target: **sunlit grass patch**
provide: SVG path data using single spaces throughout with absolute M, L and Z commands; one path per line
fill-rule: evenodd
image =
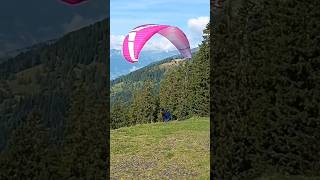
M 174 179 L 178 178 L 189 179 L 209 179 L 210 163 L 210 131 L 209 118 L 196 117 L 183 121 L 174 121 L 167 123 L 160 123 L 146 124 L 123 128 L 111 131 L 111 179 Z

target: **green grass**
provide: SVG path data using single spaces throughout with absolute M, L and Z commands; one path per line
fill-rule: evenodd
M 174 121 L 167 123 L 158 123 L 139 125 L 131 127 L 122 128 L 111 131 L 111 179 L 197 179 L 209 179 L 210 163 L 210 123 L 209 118 L 196 117 L 183 121 Z

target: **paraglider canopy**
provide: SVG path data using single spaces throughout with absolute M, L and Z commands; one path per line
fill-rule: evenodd
M 179 51 L 181 55 L 185 58 L 191 58 L 191 51 L 190 47 L 189 42 L 186 36 L 178 27 L 166 25 L 148 24 L 144 24 L 146 25 L 142 25 L 135 28 L 131 31 L 129 33 L 125 38 L 123 44 L 123 50 L 122 48 L 123 55 L 127 61 L 133 63 L 138 61 L 139 56 L 140 52 L 147 41 L 154 35 L 158 33 L 168 39 Z
M 79 4 L 83 2 L 86 2 L 88 0 L 61 0 L 61 1 L 70 5 L 75 5 Z

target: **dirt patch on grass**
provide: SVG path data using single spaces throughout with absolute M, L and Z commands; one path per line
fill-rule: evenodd
M 151 169 L 157 166 L 157 162 L 153 161 L 147 161 L 142 157 L 136 156 L 132 156 L 127 159 L 124 159 L 119 162 L 121 163 L 114 164 L 112 170 L 112 171 L 114 174 L 121 173 L 132 174 L 136 171 L 144 171 L 150 169 Z
M 174 164 L 169 166 L 163 170 L 159 172 L 159 176 L 166 179 L 175 179 L 179 178 L 179 179 L 183 178 L 187 178 L 192 179 L 192 177 L 196 177 L 198 174 L 198 173 L 193 171 L 189 169 L 184 167 L 184 166 Z

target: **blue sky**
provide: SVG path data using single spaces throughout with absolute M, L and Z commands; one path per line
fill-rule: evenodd
M 121 49 L 122 40 L 127 33 L 132 29 L 137 26 L 150 23 L 157 24 L 163 24 L 176 26 L 183 30 L 189 39 L 191 47 L 195 47 L 202 41 L 202 30 L 205 24 L 209 21 L 210 5 L 209 0 L 110 0 L 110 17 L 111 39 L 110 41 L 111 49 Z M 159 35 L 157 35 L 148 42 L 143 50 L 174 50 L 174 48 L 169 41 Z

